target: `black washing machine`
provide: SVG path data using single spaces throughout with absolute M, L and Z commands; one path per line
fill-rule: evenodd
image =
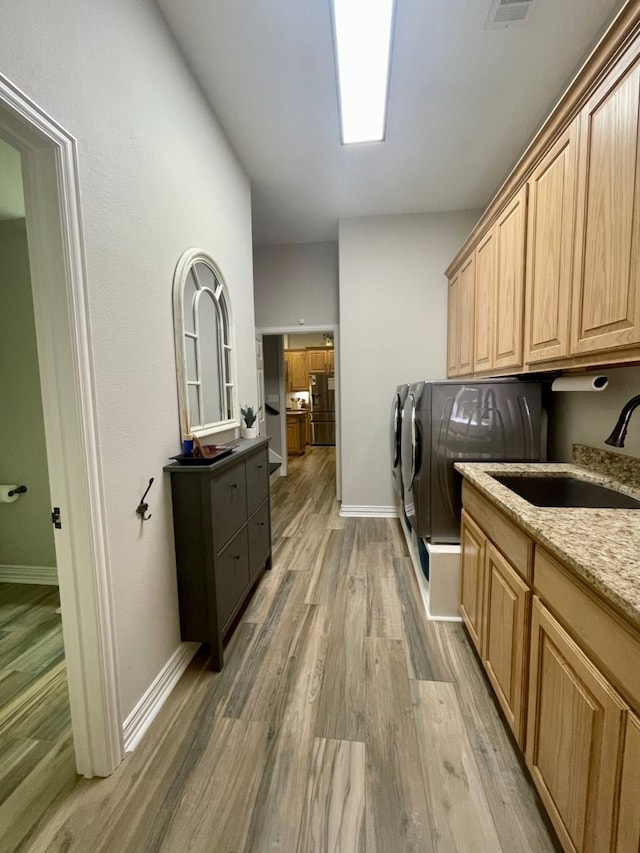
M 392 480 L 397 503 L 401 508 L 403 495 L 401 463 L 401 437 L 402 415 L 403 408 L 409 388 L 409 384 L 403 384 L 398 386 L 393 396 L 391 410 L 390 438 L 391 442 Z

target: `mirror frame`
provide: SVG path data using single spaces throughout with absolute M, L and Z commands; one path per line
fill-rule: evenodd
M 228 363 L 230 375 L 221 377 L 225 388 L 230 389 L 229 402 L 232 417 L 223 420 L 202 424 L 191 423 L 191 433 L 200 437 L 235 428 L 240 426 L 237 396 L 237 375 L 235 355 L 235 332 L 232 308 L 228 287 L 218 266 L 210 255 L 201 249 L 191 248 L 184 252 L 177 263 L 173 283 L 173 302 L 174 332 L 179 409 L 180 435 L 184 434 L 184 425 L 182 421 L 182 412 L 190 410 L 186 347 L 187 334 L 184 321 L 184 290 L 188 274 L 197 263 L 203 263 L 211 269 L 217 282 L 221 288 L 221 294 L 227 314 L 228 330 L 228 340 L 221 343 L 229 349 Z M 220 316 L 219 299 L 214 299 L 216 310 Z M 218 369 L 225 370 L 224 363 Z

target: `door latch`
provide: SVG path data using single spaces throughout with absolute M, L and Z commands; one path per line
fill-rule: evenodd
M 54 528 L 58 529 L 62 529 L 61 516 L 61 511 L 59 507 L 54 507 L 51 516 L 51 518 Z

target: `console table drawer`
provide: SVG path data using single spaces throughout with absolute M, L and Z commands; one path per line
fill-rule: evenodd
M 243 593 L 249 582 L 249 552 L 246 526 L 232 540 L 217 557 L 215 567 L 215 573 L 218 619 L 223 631 L 223 633 L 236 606 L 242 598 Z
M 220 551 L 243 524 L 246 520 L 247 514 L 246 486 L 244 464 L 239 464 L 214 479 L 211 486 L 212 525 L 214 533 L 216 551 Z
M 249 559 L 249 571 L 251 578 L 261 568 L 269 554 L 271 545 L 269 504 L 266 501 L 263 506 L 257 510 L 253 517 L 248 521 L 249 547 L 250 554 Z

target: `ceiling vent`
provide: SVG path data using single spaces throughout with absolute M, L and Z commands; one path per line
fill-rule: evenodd
M 519 26 L 529 23 L 536 0 L 493 0 L 485 27 L 485 29 L 492 29 Z

